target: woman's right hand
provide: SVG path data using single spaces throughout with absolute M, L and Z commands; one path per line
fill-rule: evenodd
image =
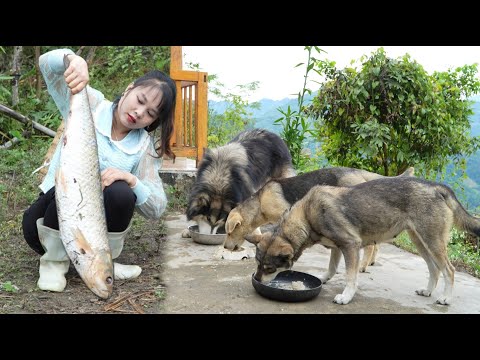
M 68 86 L 71 90 L 72 94 L 76 94 L 85 88 L 89 81 L 88 65 L 84 59 L 77 55 L 71 54 L 68 55 L 69 65 L 64 74 L 65 80 Z

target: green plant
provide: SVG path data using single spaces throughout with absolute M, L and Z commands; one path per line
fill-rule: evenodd
M 448 257 L 452 264 L 460 270 L 465 271 L 476 277 L 480 277 L 480 254 L 475 246 L 468 242 L 466 233 L 455 228 L 452 228 L 450 235 L 450 240 L 447 246 Z M 393 244 L 403 249 L 415 254 L 419 254 L 415 246 L 409 238 L 406 232 L 402 232 L 399 236 L 397 236 Z
M 157 300 L 164 300 L 166 297 L 166 291 L 164 287 L 162 286 L 158 287 L 157 287 L 154 292 L 155 296 L 159 299 Z
M 208 119 L 208 130 L 207 139 L 209 147 L 216 147 L 224 145 L 240 132 L 246 129 L 253 128 L 255 122 L 253 118 L 250 109 L 259 109 L 259 102 L 250 103 L 247 99 L 250 93 L 258 88 L 258 82 L 254 82 L 242 85 L 237 85 L 238 92 L 229 91 L 223 94 L 223 83 L 215 82 L 208 91 L 214 94 L 225 102 L 226 107 L 223 113 L 219 114 L 213 111 L 209 110 Z
M 11 283 L 12 282 L 8 281 L 0 284 L 0 289 L 1 289 L 7 292 L 14 292 L 12 293 L 18 292 L 19 288 Z
M 167 184 L 164 185 L 168 201 L 167 206 L 168 211 L 180 211 L 182 212 L 186 210 L 187 204 L 187 194 L 186 189 L 179 189 L 175 186 Z
M 96 48 L 95 57 L 90 66 L 90 78 L 92 87 L 99 90 L 108 98 L 112 100 L 123 92 L 130 82 L 143 75 L 148 71 L 156 69 L 169 73 L 170 57 L 170 46 L 102 46 Z
M 286 110 L 279 108 L 277 109 L 283 116 L 275 120 L 274 124 L 283 126 L 280 135 L 286 142 L 292 157 L 292 162 L 295 168 L 308 168 L 312 166 L 308 161 L 309 157 L 304 156 L 302 152 L 304 148 L 304 143 L 311 131 L 309 128 L 308 116 L 305 112 L 304 100 L 305 94 L 311 95 L 311 90 L 307 88 L 308 73 L 314 68 L 315 64 L 318 60 L 312 56 L 312 50 L 316 50 L 320 54 L 323 50 L 315 46 L 306 46 L 305 48 L 308 53 L 304 82 L 302 90 L 298 93 L 297 100 L 298 110 L 293 110 L 289 105 Z M 298 67 L 305 64 L 303 63 L 299 63 L 294 67 Z
M 418 254 L 417 250 L 415 246 L 411 241 L 407 233 L 405 232 L 401 232 L 395 239 L 393 243 L 395 245 L 409 252 L 416 254 Z
M 12 149 L 4 149 L 0 150 L 0 180 L 0 218 L 1 222 L 9 220 L 16 215 L 17 210 L 24 209 L 38 197 L 39 191 L 38 187 L 39 183 L 38 177 L 32 174 L 33 170 L 37 168 L 43 163 L 43 158 L 47 150 L 49 144 L 42 138 L 32 138 L 18 144 Z
M 445 169 L 446 165 L 452 161 L 458 169 L 462 167 L 462 158 L 471 154 L 480 147 L 480 139 L 469 135 L 470 127 L 469 117 L 473 112 L 466 98 L 480 91 L 480 82 L 476 76 L 477 64 L 462 67 L 444 72 L 436 72 L 432 75 L 427 74 L 421 65 L 411 59 L 408 54 L 396 59 L 387 58 L 383 48 L 380 48 L 368 58 L 364 56 L 360 59 L 361 65 L 360 70 L 353 66 L 341 70 L 335 69 L 335 62 L 318 62 L 318 73 L 325 76 L 326 80 L 322 85 L 309 110 L 317 118 L 314 131 L 318 140 L 322 142 L 322 149 L 331 165 L 358 167 L 385 175 L 395 175 L 401 173 L 409 166 L 415 166 L 417 174 L 428 176 L 430 172 L 434 174 Z

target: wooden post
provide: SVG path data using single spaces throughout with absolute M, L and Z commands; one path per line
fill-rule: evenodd
M 182 126 L 181 122 L 182 116 L 182 90 L 180 81 L 175 81 L 176 85 L 176 103 L 175 112 L 174 131 L 174 135 L 170 140 L 170 145 L 173 146 L 177 144 L 181 144 L 181 132 Z M 170 76 L 172 76 L 172 72 L 182 70 L 183 66 L 183 61 L 182 46 L 171 46 L 171 57 L 170 72 Z
M 178 46 L 171 46 L 171 53 L 170 76 L 175 82 L 177 91 L 175 112 L 174 135 L 170 141 L 172 148 L 177 156 L 195 157 L 197 167 L 203 156 L 204 150 L 207 146 L 208 114 L 208 74 L 205 72 L 191 71 L 182 69 L 183 58 L 182 55 L 182 47 Z M 194 130 L 195 136 L 195 147 L 189 140 L 192 136 Z M 195 96 L 194 101 L 192 98 L 192 89 L 195 89 Z M 192 119 L 195 125 L 193 129 L 191 125 Z M 193 113 L 194 121 L 192 118 L 192 105 L 194 109 Z
M 183 69 L 183 61 L 182 46 L 171 46 L 171 56 L 170 71 L 181 70 Z
M 197 151 L 196 166 L 198 167 L 199 162 L 202 160 L 203 156 L 204 150 L 207 146 L 208 115 L 208 73 L 204 72 L 200 72 L 198 80 L 198 97 L 196 98 L 197 110 L 196 119 L 197 117 L 197 127 L 196 132 L 197 142 L 196 140 Z

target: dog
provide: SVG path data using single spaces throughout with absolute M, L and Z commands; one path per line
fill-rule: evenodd
M 225 249 L 234 250 L 239 249 L 244 241 L 244 236 L 250 234 L 260 226 L 265 224 L 278 222 L 284 212 L 300 199 L 315 185 L 347 186 L 351 186 L 375 179 L 384 178 L 384 176 L 363 170 L 345 167 L 334 167 L 321 169 L 288 178 L 270 180 L 259 191 L 233 209 L 228 216 L 225 227 L 227 235 L 224 245 Z M 374 264 L 378 248 L 375 244 L 364 247 L 363 259 L 360 268 L 360 272 L 365 272 L 367 267 Z M 410 167 L 399 176 L 414 176 L 414 168 Z M 257 234 L 261 233 L 257 230 Z
M 429 281 L 426 289 L 415 290 L 418 295 L 430 296 L 437 284 L 440 271 L 445 281 L 443 293 L 435 302 L 446 305 L 451 304 L 454 281 L 454 268 L 447 256 L 447 246 L 451 229 L 454 225 L 459 229 L 480 236 L 480 219 L 470 215 L 458 201 L 453 191 L 446 185 L 413 177 L 377 179 L 350 187 L 336 187 L 320 185 L 314 187 L 285 213 L 272 232 L 259 235 L 247 235 L 246 240 L 256 245 L 256 259 L 258 266 L 254 276 L 258 281 L 267 282 L 274 278 L 277 273 L 290 268 L 306 248 L 318 243 L 332 249 L 328 271 L 319 278 L 325 283 L 335 275 L 341 254 L 344 256 L 346 271 L 346 286 L 341 294 L 337 294 L 333 301 L 338 304 L 348 304 L 352 299 L 356 291 L 359 266 L 359 248 L 372 244 L 391 241 L 399 234 L 405 230 L 427 264 L 429 272 Z
M 188 220 L 194 220 L 199 224 L 199 233 L 215 233 L 224 225 L 228 215 L 233 208 L 250 196 L 272 178 L 290 177 L 296 175 L 292 162 L 291 155 L 285 142 L 275 133 L 262 129 L 254 129 L 242 132 L 224 146 L 206 150 L 199 166 L 196 180 L 191 189 L 188 200 L 186 215 Z

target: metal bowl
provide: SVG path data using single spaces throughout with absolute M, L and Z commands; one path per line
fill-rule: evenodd
M 267 298 L 274 300 L 286 302 L 300 302 L 312 299 L 318 295 L 322 286 L 322 281 L 318 278 L 312 275 L 305 273 L 291 270 L 287 270 L 279 273 L 273 280 L 268 283 L 264 284 L 256 280 L 253 273 L 252 276 L 252 285 L 259 294 Z
M 204 234 L 198 232 L 198 225 L 193 225 L 188 227 L 191 237 L 193 241 L 200 244 L 211 245 L 218 245 L 223 244 L 227 236 L 224 227 L 218 229 L 217 234 Z

